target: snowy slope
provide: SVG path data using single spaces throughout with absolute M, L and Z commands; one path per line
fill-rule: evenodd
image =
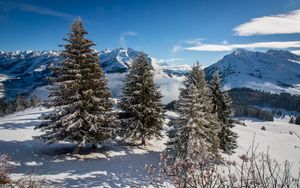
M 240 118 L 246 125 L 246 127 L 241 125 L 236 125 L 233 130 L 238 134 L 238 148 L 236 149 L 236 153 L 230 158 L 238 161 L 240 155 L 247 152 L 252 144 L 254 138 L 254 146 L 257 147 L 256 152 L 259 153 L 261 152 L 266 154 L 268 151 L 271 158 L 276 160 L 279 164 L 283 164 L 287 160 L 291 162 L 293 167 L 292 172 L 295 176 L 299 173 L 300 167 L 300 140 L 294 133 L 298 134 L 300 137 L 300 126 L 298 125 L 287 123 L 291 117 L 287 116 L 284 118 L 275 118 L 273 122 L 264 122 L 260 120 L 253 118 Z M 265 125 L 266 131 L 260 129 Z M 290 134 L 291 131 L 294 134 Z
M 249 51 L 242 49 L 238 49 L 225 57 L 216 63 L 205 69 L 208 78 L 211 78 L 211 76 L 217 69 L 221 72 L 224 80 L 223 85 L 225 89 L 235 88 L 240 87 L 244 87 L 277 93 L 286 92 L 293 94 L 300 94 L 300 57 L 287 51 L 277 50 L 269 50 L 265 53 L 261 52 L 255 52 Z
M 72 152 L 72 144 L 62 143 L 47 145 L 33 140 L 32 137 L 39 134 L 38 130 L 34 130 L 34 126 L 42 121 L 38 118 L 42 112 L 49 111 L 43 108 L 34 108 L 5 116 L 0 118 L 0 154 L 9 154 L 16 165 L 17 165 L 11 176 L 15 179 L 20 177 L 26 173 L 34 173 L 37 178 L 45 178 L 51 181 L 56 185 L 62 187 L 126 187 L 144 185 L 141 181 L 146 173 L 144 169 L 146 164 L 158 165 L 160 152 L 164 150 L 167 137 L 165 137 L 161 140 L 151 140 L 146 148 L 119 145 L 114 142 L 106 144 L 101 150 L 80 156 L 75 157 L 65 154 L 65 152 Z M 300 126 L 292 124 L 288 124 L 288 118 L 277 119 L 273 122 L 263 122 L 253 119 L 244 119 L 247 126 L 236 125 L 234 129 L 239 135 L 238 142 L 239 146 L 231 159 L 239 161 L 238 156 L 245 154 L 251 145 L 255 133 L 255 143 L 259 144 L 257 152 L 266 152 L 268 148 L 271 157 L 276 159 L 281 163 L 287 160 L 293 162 L 292 172 L 295 174 L 300 167 L 300 149 L 294 146 L 300 146 L 300 140 L 294 135 L 289 134 L 289 131 L 294 131 L 300 135 Z M 167 111 L 167 117 L 175 117 L 176 113 Z M 260 130 L 261 126 L 266 126 L 266 131 Z M 164 136 L 166 131 L 163 131 Z
M 161 140 L 151 140 L 146 147 L 142 147 L 124 146 L 120 145 L 115 142 L 105 144 L 103 148 L 98 151 L 76 157 L 65 154 L 71 152 L 73 148 L 72 144 L 63 143 L 48 145 L 35 141 L 32 137 L 40 134 L 38 130 L 34 130 L 34 126 L 42 122 L 38 118 L 41 113 L 49 111 L 43 108 L 31 108 L 24 111 L 8 115 L 4 117 L 0 117 L 0 154 L 9 154 L 16 165 L 11 178 L 20 178 L 26 173 L 31 173 L 35 174 L 37 178 L 49 180 L 58 187 L 129 187 L 137 185 L 146 185 L 141 182 L 146 173 L 144 169 L 146 164 L 150 164 L 157 165 L 159 161 L 159 155 L 161 151 L 165 149 L 166 137 Z

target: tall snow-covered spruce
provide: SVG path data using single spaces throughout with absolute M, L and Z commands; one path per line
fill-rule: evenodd
M 67 44 L 61 45 L 65 48 L 60 55 L 65 59 L 60 66 L 53 68 L 53 77 L 49 78 L 52 84 L 50 98 L 45 105 L 48 107 L 53 107 L 54 111 L 44 117 L 47 121 L 38 126 L 44 134 L 36 138 L 48 143 L 52 143 L 60 141 L 65 141 L 75 143 L 76 147 L 72 153 L 77 153 L 87 144 L 97 145 L 106 140 L 114 137 L 115 133 L 115 115 L 112 109 L 111 93 L 108 88 L 104 72 L 99 65 L 99 59 L 98 55 L 91 47 L 96 44 L 84 37 L 87 33 L 83 27 L 83 23 L 78 19 L 73 23 L 71 31 L 68 35 L 69 37 L 65 40 Z
M 176 133 L 174 131 L 169 135 L 173 137 L 168 148 L 169 152 L 174 160 L 188 161 L 196 163 L 204 157 L 214 158 L 219 157 L 218 148 L 219 147 L 218 130 L 219 130 L 215 115 L 212 112 L 212 107 L 209 89 L 205 80 L 204 70 L 197 63 L 192 69 L 184 83 L 185 88 L 181 89 L 178 104 L 178 109 L 179 117 L 169 122 L 171 126 L 175 127 Z
M 216 114 L 218 119 L 218 122 L 220 126 L 220 131 L 218 135 L 220 140 L 220 149 L 222 149 L 224 153 L 228 154 L 232 154 L 237 147 L 237 134 L 231 130 L 234 126 L 232 118 L 233 113 L 232 111 L 231 102 L 232 104 L 231 99 L 227 92 L 228 91 L 222 91 L 221 88 L 221 83 L 220 76 L 219 72 L 216 72 L 213 77 L 210 84 L 210 88 L 212 93 L 212 101 L 213 107 L 212 112 Z
M 120 107 L 122 111 L 120 114 L 121 136 L 127 139 L 137 140 L 141 140 L 141 144 L 144 145 L 146 144 L 146 139 L 150 139 L 153 137 L 159 138 L 162 137 L 161 132 L 163 124 L 163 120 L 164 112 L 163 107 L 161 101 L 162 96 L 154 82 L 153 77 L 153 68 L 149 61 L 143 53 L 142 55 L 132 62 L 128 75 L 126 76 L 124 85 L 123 92 L 120 103 Z

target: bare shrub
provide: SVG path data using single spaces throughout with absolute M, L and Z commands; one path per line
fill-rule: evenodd
M 22 188 L 45 188 L 52 187 L 51 184 L 47 183 L 45 178 L 41 179 L 32 174 L 27 174 L 29 175 L 25 175 L 21 178 L 15 181 L 11 184 L 11 187 Z
M 0 187 L 20 188 L 47 188 L 53 186 L 45 180 L 37 177 L 32 173 L 24 175 L 23 177 L 17 180 L 12 180 L 10 177 L 10 175 L 14 168 L 14 166 L 11 161 L 10 157 L 7 155 L 0 155 Z
M 237 188 L 241 187 L 258 188 L 281 187 L 283 188 L 288 187 L 300 188 L 300 184 L 299 180 L 300 172 L 297 177 L 293 177 L 291 170 L 292 166 L 290 162 L 286 161 L 282 164 L 279 164 L 276 160 L 272 159 L 268 153 L 257 153 L 253 146 L 251 150 L 244 154 L 239 156 L 239 161 L 221 160 L 223 161 L 211 161 L 211 159 L 205 158 L 201 158 L 197 164 L 187 161 L 177 161 L 174 163 L 169 163 L 167 155 L 161 154 L 161 161 L 156 169 L 152 166 L 146 168 L 148 174 L 152 174 L 150 180 L 152 180 L 150 184 L 155 185 L 158 187 L 162 186 L 164 182 L 168 182 L 168 181 L 176 187 L 181 188 L 222 188 L 233 187 Z
M 14 167 L 10 162 L 10 159 L 8 155 L 0 155 L 0 185 L 7 184 L 11 182 L 10 175 Z

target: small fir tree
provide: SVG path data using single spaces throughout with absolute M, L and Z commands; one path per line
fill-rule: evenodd
M 50 80 L 53 86 L 51 90 L 50 98 L 45 105 L 48 107 L 54 107 L 54 111 L 45 117 L 46 121 L 38 127 L 46 133 L 36 138 L 48 143 L 52 143 L 62 141 L 72 142 L 76 144 L 76 147 L 72 153 L 78 153 L 82 147 L 88 144 L 100 144 L 104 141 L 113 138 L 115 130 L 114 121 L 115 123 L 115 115 L 112 110 L 111 94 L 108 88 L 104 72 L 99 65 L 99 59 L 98 55 L 91 47 L 95 45 L 93 42 L 85 38 L 86 32 L 81 21 L 77 20 L 73 23 L 71 32 L 68 39 L 65 39 L 66 43 L 61 54 L 64 59 L 62 65 L 53 69 L 54 75 Z
M 185 83 L 184 81 L 185 88 L 181 89 L 178 104 L 178 109 L 179 117 L 173 121 L 171 123 L 177 132 L 176 134 L 172 133 L 172 135 L 176 137 L 172 142 L 170 147 L 172 150 L 174 160 L 182 160 L 197 163 L 199 159 L 203 157 L 203 155 L 210 158 L 215 158 L 219 157 L 218 150 L 219 145 L 218 132 L 218 127 L 215 115 L 211 113 L 212 109 L 210 94 L 205 79 L 204 71 L 198 63 L 192 68 L 192 71 L 188 74 Z
M 15 102 L 15 110 L 17 111 L 21 111 L 25 110 L 28 106 L 28 102 L 27 102 L 25 97 L 21 95 L 17 95 Z
M 5 109 L 4 113 L 6 113 L 6 114 L 14 112 L 16 110 L 15 107 L 14 102 L 12 101 L 7 101 L 6 109 Z
M 0 115 L 4 114 L 6 109 L 8 105 L 8 103 L 4 98 L 0 98 Z
M 123 90 L 123 94 L 121 98 L 120 105 L 122 112 L 120 115 L 121 131 L 121 135 L 125 138 L 129 138 L 133 140 L 141 139 L 141 144 L 144 145 L 146 144 L 146 139 L 150 139 L 153 137 L 162 138 L 161 129 L 162 131 L 164 111 L 162 106 L 161 101 L 162 96 L 154 82 L 153 77 L 153 68 L 151 64 L 147 62 L 148 60 L 143 53 L 142 55 L 132 62 L 128 75 L 126 76 Z
M 294 116 L 291 116 L 290 120 L 289 121 L 290 124 L 295 124 L 295 120 Z
M 29 100 L 30 104 L 30 106 L 33 107 L 35 107 L 39 105 L 40 101 L 40 100 L 37 96 L 33 94 L 30 98 L 30 102 Z
M 213 105 L 212 112 L 217 115 L 218 122 L 220 126 L 220 131 L 218 135 L 220 142 L 220 149 L 222 149 L 224 153 L 228 154 L 232 154 L 237 147 L 237 134 L 231 130 L 234 126 L 232 118 L 233 113 L 232 111 L 231 102 L 232 104 L 231 99 L 227 92 L 228 91 L 222 91 L 221 88 L 221 83 L 220 76 L 219 72 L 216 72 L 211 82 L 210 87 L 212 95 L 212 107 Z

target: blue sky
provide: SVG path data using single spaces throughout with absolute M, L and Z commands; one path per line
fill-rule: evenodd
M 130 47 L 138 50 L 142 50 L 162 62 L 167 62 L 171 64 L 192 64 L 197 60 L 206 66 L 215 62 L 236 48 L 246 48 L 252 50 L 265 50 L 269 48 L 283 48 L 299 53 L 300 45 L 300 0 L 209 0 L 205 1 L 199 0 L 184 0 L 179 1 L 173 0 L 78 0 L 0 0 L 0 50 L 8 51 L 19 50 L 60 50 L 58 46 L 66 35 L 74 18 L 81 16 L 89 33 L 88 38 L 94 41 L 97 45 L 95 49 L 99 50 L 107 48 L 112 49 L 120 47 Z

